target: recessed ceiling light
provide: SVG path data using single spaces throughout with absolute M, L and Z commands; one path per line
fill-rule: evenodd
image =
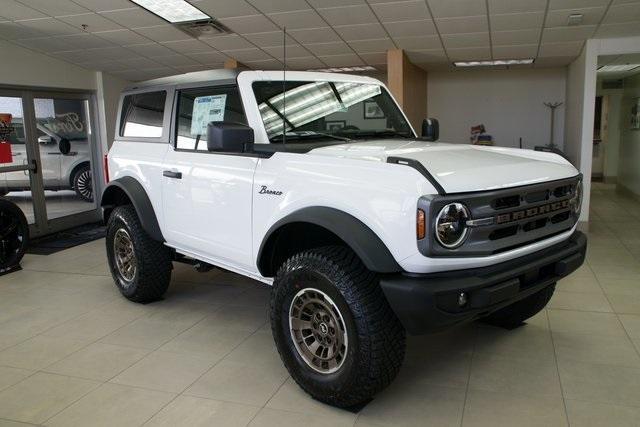
M 172 23 L 191 22 L 193 21 L 208 20 L 212 18 L 184 0 L 130 0 L 151 12 Z
M 457 67 L 477 67 L 498 66 L 519 65 L 523 65 L 532 64 L 535 60 L 531 58 L 526 59 L 509 59 L 493 60 L 471 61 L 459 61 L 452 63 Z
M 625 72 L 633 70 L 639 67 L 640 67 L 640 64 L 619 64 L 617 65 L 605 65 L 599 68 L 597 71 L 602 73 L 607 72 Z
M 583 14 L 575 13 L 577 14 L 570 14 L 567 19 L 567 25 L 570 26 L 576 26 L 582 24 L 583 20 Z
M 377 69 L 372 66 L 367 65 L 365 66 L 341 67 L 328 68 L 322 69 L 310 69 L 306 71 L 323 72 L 330 72 L 334 73 L 347 72 L 355 72 L 374 71 Z

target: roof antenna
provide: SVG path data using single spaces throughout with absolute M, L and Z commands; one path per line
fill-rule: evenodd
M 286 25 L 283 29 L 283 79 L 282 83 L 283 97 L 282 121 L 283 131 L 283 145 L 286 145 L 286 67 L 287 69 L 286 60 Z

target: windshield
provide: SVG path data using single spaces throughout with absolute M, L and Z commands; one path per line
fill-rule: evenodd
M 268 138 L 272 142 L 282 142 L 285 128 L 287 142 L 312 139 L 342 139 L 346 140 L 388 136 L 409 138 L 413 136 L 410 126 L 391 97 L 383 87 L 376 84 L 344 82 L 319 82 L 290 81 L 286 82 L 285 98 L 283 95 L 283 81 L 259 81 L 253 83 L 253 88 Z

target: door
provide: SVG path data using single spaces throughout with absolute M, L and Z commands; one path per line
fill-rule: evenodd
M 257 158 L 246 156 L 207 151 L 206 124 L 213 121 L 230 121 L 247 123 L 236 86 L 219 87 L 184 89 L 176 92 L 176 117 L 174 125 L 173 149 L 169 150 L 165 158 L 162 186 L 165 239 L 171 245 L 220 264 L 247 270 L 253 270 L 251 242 L 251 207 L 253 178 L 257 163 Z

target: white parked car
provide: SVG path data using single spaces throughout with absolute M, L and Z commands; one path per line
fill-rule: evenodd
M 463 322 L 478 320 L 513 328 L 543 309 L 551 298 L 557 281 L 577 269 L 585 261 L 586 237 L 576 229 L 581 205 L 581 175 L 571 164 L 556 154 L 524 150 L 437 143 L 437 121 L 427 120 L 423 125 L 423 137 L 418 137 L 385 86 L 375 79 L 349 75 L 303 72 L 275 72 L 223 70 L 193 73 L 136 84 L 122 94 L 116 137 L 108 154 L 109 183 L 100 200 L 108 226 L 106 245 L 111 273 L 122 294 L 134 302 L 159 300 L 169 286 L 173 261 L 216 266 L 273 285 L 270 314 L 273 336 L 282 359 L 294 380 L 314 398 L 343 408 L 362 403 L 389 384 L 400 370 L 405 350 L 405 333 L 418 334 L 442 330 Z
M 56 190 L 73 189 L 82 200 L 93 201 L 93 190 L 89 147 L 86 136 L 72 137 L 74 136 L 64 137 L 54 132 L 39 122 L 37 126 L 41 162 L 40 162 L 45 190 Z M 13 119 L 12 126 L 14 130 L 9 139 L 12 151 L 13 163 L 0 165 L 5 166 L 27 164 L 27 156 L 24 129 L 21 121 Z M 15 171 L 0 174 L 0 196 L 12 191 L 24 191 L 30 189 L 29 171 Z

